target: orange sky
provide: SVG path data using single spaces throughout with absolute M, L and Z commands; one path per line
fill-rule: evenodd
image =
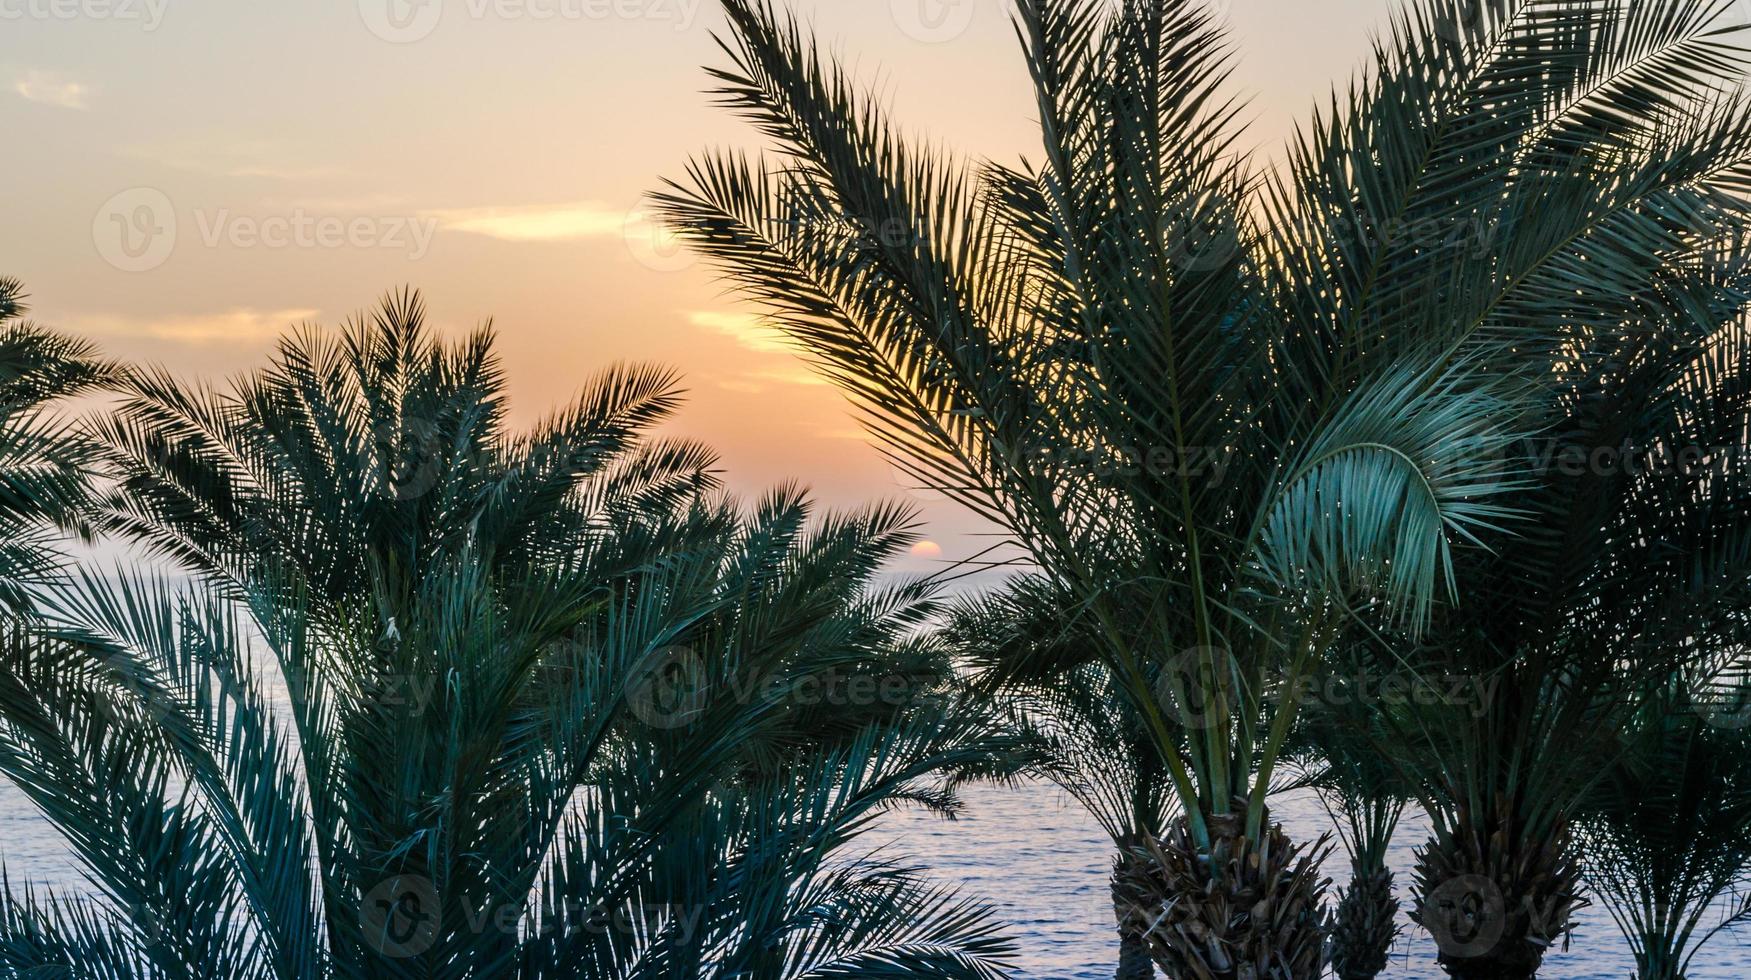
M 259 360 L 271 337 L 292 320 L 335 322 L 402 283 L 420 287 L 444 330 L 496 319 L 520 421 L 559 405 L 593 369 L 622 358 L 666 362 L 684 369 L 693 395 L 679 427 L 719 448 L 732 486 L 746 492 L 795 478 L 835 505 L 907 492 L 859 434 L 834 389 L 818 384 L 688 256 L 657 247 L 638 215 L 640 197 L 705 146 L 754 145 L 754 134 L 708 105 L 699 65 L 720 60 L 709 34 L 722 23 L 712 0 L 0 0 L 0 130 L 8 134 L 0 190 L 0 273 L 24 279 L 39 320 L 94 338 L 115 356 L 158 361 L 186 373 L 230 374 Z M 969 155 L 1010 158 L 1033 151 L 1030 97 L 1002 0 L 794 0 L 842 56 L 887 95 L 896 119 Z M 1213 0 L 1230 18 L 1243 58 L 1238 83 L 1254 97 L 1254 144 L 1271 153 L 1318 94 L 1352 73 L 1395 0 Z M 923 500 L 946 559 L 978 550 L 969 522 L 938 501 Z M 911 565 L 929 569 L 944 560 L 923 554 Z

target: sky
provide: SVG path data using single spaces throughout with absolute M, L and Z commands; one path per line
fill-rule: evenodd
M 615 361 L 663 362 L 685 373 L 690 400 L 672 429 L 715 446 L 732 489 L 748 495 L 787 480 L 810 486 L 828 507 L 911 495 L 925 512 L 930 540 L 907 563 L 918 571 L 971 555 L 987 543 L 975 522 L 941 500 L 909 490 L 864 438 L 836 390 L 817 381 L 712 273 L 643 218 L 642 198 L 707 147 L 759 147 L 758 134 L 709 103 L 702 65 L 723 63 L 712 36 L 724 21 L 711 0 L 0 0 L 0 274 L 24 279 L 38 321 L 94 340 L 113 357 L 162 364 L 183 375 L 226 378 L 261 362 L 276 335 L 294 322 L 338 323 L 404 284 L 423 290 L 436 327 L 457 335 L 491 318 L 510 381 L 514 421 L 523 426 L 572 399 L 586 378 Z M 874 88 L 903 128 L 975 159 L 1038 158 L 1036 116 L 1004 0 L 790 0 L 845 63 Z M 1252 100 L 1249 143 L 1270 158 L 1318 100 L 1354 75 L 1397 0 L 1209 0 L 1229 20 L 1240 60 L 1234 85 Z

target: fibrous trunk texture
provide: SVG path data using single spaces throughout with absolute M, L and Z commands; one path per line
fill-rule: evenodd
M 1247 840 L 1240 815 L 1207 817 L 1213 843 L 1207 855 L 1196 847 L 1184 817 L 1173 822 L 1164 838 L 1144 838 L 1116 868 L 1114 891 L 1123 931 L 1142 938 L 1163 974 L 1176 980 L 1317 980 L 1324 968 L 1324 932 L 1319 905 L 1330 880 L 1320 877 L 1320 865 L 1329 849 L 1323 839 L 1311 850 L 1291 843 L 1280 827 L 1269 823 L 1261 841 Z
M 1133 933 L 1121 934 L 1119 962 L 1115 976 L 1117 980 L 1152 980 L 1155 976 L 1154 966 L 1147 946 L 1140 936 Z
M 1393 874 L 1384 868 L 1369 870 L 1353 863 L 1353 876 L 1350 888 L 1342 894 L 1332 925 L 1332 965 L 1338 980 L 1371 980 L 1386 967 L 1391 946 L 1398 932 L 1396 919 L 1400 905 L 1393 895 Z
M 1140 842 L 1137 837 L 1131 836 L 1121 841 L 1115 863 L 1112 885 L 1112 892 L 1120 939 L 1119 963 L 1115 974 L 1116 980 L 1153 980 L 1155 972 L 1148 946 L 1140 933 L 1129 925 L 1130 916 L 1126 907 L 1126 899 L 1122 890 L 1127 877 L 1134 873 L 1138 859 L 1135 855 Z
M 1517 830 L 1505 804 L 1481 825 L 1467 807 L 1459 811 L 1452 835 L 1429 842 L 1417 855 L 1412 919 L 1429 931 L 1438 945 L 1440 966 L 1456 980 L 1528 980 L 1536 975 L 1547 950 L 1569 934 L 1573 913 L 1581 906 L 1579 865 L 1571 852 L 1571 837 L 1565 824 L 1543 839 L 1528 839 Z

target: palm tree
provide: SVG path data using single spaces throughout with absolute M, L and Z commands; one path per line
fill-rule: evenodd
M 158 372 L 130 372 L 123 406 L 95 425 L 117 470 L 118 488 L 96 508 L 99 522 L 188 562 L 200 579 L 187 591 L 135 576 L 87 576 L 47 598 L 50 626 L 14 651 L 0 675 L 0 765 L 65 835 L 99 891 L 96 903 L 8 889 L 0 919 L 0 960 L 9 972 L 59 968 L 108 977 L 661 977 L 998 976 L 1009 951 L 982 907 L 931 887 L 915 868 L 857 854 L 851 845 L 882 808 L 917 802 L 953 812 L 949 773 L 985 766 L 997 745 L 945 685 L 940 653 L 912 632 L 932 611 L 929 584 L 875 585 L 879 567 L 912 540 L 909 514 L 885 507 L 811 521 L 805 497 L 782 491 L 746 517 L 711 491 L 709 453 L 644 435 L 675 405 L 673 383 L 661 372 L 619 369 L 590 387 L 576 407 L 526 437 L 504 431 L 502 382 L 485 333 L 445 346 L 422 331 L 417 298 L 404 295 L 331 341 L 312 329 L 284 341 L 275 362 L 224 392 L 180 386 Z M 904 698 L 822 706 L 803 694 L 837 677 L 898 679 Z
M 1038 97 L 1045 157 L 1039 165 L 964 167 L 942 152 L 909 144 L 845 73 L 763 0 L 728 0 L 731 65 L 715 71 L 720 101 L 756 124 L 780 152 L 771 162 L 725 153 L 702 157 L 657 200 L 678 231 L 716 261 L 865 410 L 872 429 L 919 480 L 998 524 L 1094 626 L 1103 658 L 1145 724 L 1182 815 L 1143 857 L 1161 897 L 1148 939 L 1171 975 L 1313 974 L 1317 877 L 1295 847 L 1268 832 L 1267 796 L 1296 712 L 1264 706 L 1258 693 L 1306 677 L 1359 610 L 1414 638 L 1469 581 L 1457 569 L 1465 549 L 1509 521 L 1521 462 L 1506 448 L 1547 422 L 1551 363 L 1616 331 L 1671 319 L 1723 268 L 1742 215 L 1747 125 L 1728 81 L 1742 64 L 1716 0 L 1653 5 L 1603 0 L 1420 0 L 1396 18 L 1370 69 L 1294 139 L 1283 170 L 1257 176 L 1234 149 L 1236 103 L 1222 94 L 1232 64 L 1219 27 L 1191 0 L 1020 0 L 1015 19 Z M 1150 677 L 1160 675 L 1195 728 L 1178 732 Z M 1267 933 L 1254 909 L 1303 924 Z
M 1717 935 L 1751 918 L 1751 904 L 1743 895 L 1751 880 L 1751 734 L 1742 726 L 1743 716 L 1715 714 L 1718 704 L 1667 689 L 1642 706 L 1622 734 L 1625 750 L 1615 759 L 1596 808 L 1581 821 L 1577 833 L 1583 842 L 1585 879 L 1613 917 L 1635 955 L 1638 980 L 1682 980 L 1704 945 Z
M 86 474 L 91 463 L 87 445 L 46 410 L 49 403 L 89 391 L 103 380 L 106 370 L 88 345 L 61 337 L 19 319 L 27 312 L 21 283 L 0 276 L 0 606 L 13 613 L 24 604 L 26 587 L 41 583 L 60 562 L 53 526 L 70 527 L 86 489 Z
M 1356 662 L 1335 657 L 1315 683 L 1320 696 L 1307 705 L 1292 748 L 1294 767 L 1302 773 L 1300 784 L 1313 791 L 1332 822 L 1351 862 L 1350 887 L 1341 890 L 1329 923 L 1333 973 L 1341 980 L 1370 980 L 1386 968 L 1391 947 L 1401 932 L 1396 920 L 1401 906 L 1394 894 L 1394 877 L 1386 854 L 1413 793 L 1380 745 L 1394 734 L 1383 713 L 1402 710 L 1400 705 L 1377 703 L 1379 695 L 1353 683 L 1359 678 L 1366 682 L 1369 673 Z
M 490 324 L 453 345 L 440 345 L 426 328 L 419 294 L 404 291 L 336 333 L 303 326 L 282 339 L 270 367 L 237 380 L 230 392 L 181 383 L 160 368 L 131 368 L 119 379 L 123 402 L 91 423 L 118 477 L 116 488 L 95 504 L 95 520 L 103 530 L 136 541 L 215 580 L 243 587 L 261 573 L 290 574 L 320 603 L 356 602 L 389 630 L 430 574 L 468 548 L 495 573 L 519 577 L 548 567 L 635 567 L 702 534 L 707 538 L 723 529 L 683 506 L 715 488 L 712 453 L 689 440 L 651 439 L 647 430 L 668 418 L 680 404 L 677 378 L 665 369 L 622 365 L 587 380 L 582 397 L 526 435 L 507 432 L 505 391 Z
M 1400 905 L 1393 893 L 1394 876 L 1386 861 L 1386 852 L 1406 805 L 1403 799 L 1347 793 L 1339 789 L 1322 792 L 1322 800 L 1337 826 L 1351 860 L 1351 887 L 1342 891 L 1331 923 L 1333 972 L 1341 980 L 1371 980 L 1386 968 L 1391 947 L 1401 932 L 1396 920 Z
M 1035 576 L 1019 576 L 987 594 L 966 598 L 953 607 L 943 632 L 974 691 L 991 700 L 1027 749 L 1028 773 L 1058 785 L 1087 810 L 1114 842 L 1116 855 L 1111 887 L 1119 937 L 1118 980 L 1146 980 L 1155 974 L 1147 945 L 1139 931 L 1128 927 L 1140 910 L 1130 907 L 1124 883 L 1136 870 L 1135 849 L 1148 837 L 1162 834 L 1174 815 L 1176 801 L 1151 750 L 1150 733 L 1099 654 L 1100 641 L 1091 624 L 1074 616 L 1065 619 L 1063 598 L 1054 594 L 1051 581 Z
M 1751 275 L 1741 243 L 1716 254 L 1706 244 L 1655 280 L 1643 316 L 1550 360 L 1550 375 L 1557 381 L 1547 466 L 1532 474 L 1518 499 L 1532 517 L 1520 538 L 1464 556 L 1456 572 L 1470 600 L 1438 614 L 1423 649 L 1396 651 L 1396 663 L 1424 673 L 1486 680 L 1494 693 L 1480 704 L 1444 703 L 1421 707 L 1391 737 L 1432 819 L 1432 837 L 1418 858 L 1414 917 L 1437 935 L 1448 972 L 1461 977 L 1524 977 L 1535 973 L 1547 949 L 1565 937 L 1581 897 L 1581 870 L 1596 839 L 1575 839 L 1572 828 L 1622 747 L 1612 738 L 1651 686 L 1657 687 L 1742 642 L 1751 558 L 1751 470 L 1744 419 L 1751 410 L 1751 336 L 1742 317 Z

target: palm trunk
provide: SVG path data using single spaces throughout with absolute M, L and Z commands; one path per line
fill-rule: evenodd
M 1154 980 L 1155 973 L 1148 947 L 1144 940 L 1133 932 L 1121 932 L 1119 962 L 1115 976 L 1116 980 Z
M 1386 967 L 1391 946 L 1396 936 L 1399 905 L 1392 892 L 1394 874 L 1383 868 L 1365 868 L 1354 862 L 1351 887 L 1341 895 L 1332 931 L 1332 965 L 1338 980 L 1371 980 Z
M 1682 970 L 1683 956 L 1671 936 L 1644 936 L 1645 948 L 1637 956 L 1637 980 L 1685 980 Z
M 1325 965 L 1321 900 L 1330 880 L 1319 877 L 1319 867 L 1329 850 L 1323 837 L 1310 852 L 1290 842 L 1279 825 L 1269 825 L 1262 842 L 1248 841 L 1239 815 L 1206 816 L 1213 842 L 1209 852 L 1195 847 L 1186 818 L 1175 819 L 1164 838 L 1146 837 L 1115 870 L 1115 903 L 1124 919 L 1121 931 L 1139 937 L 1165 976 L 1203 980 L 1319 980 Z
M 1148 945 L 1138 930 L 1129 926 L 1134 917 L 1126 904 L 1126 897 L 1122 890 L 1122 882 L 1135 873 L 1137 840 L 1134 836 L 1119 842 L 1119 852 L 1116 858 L 1111 885 L 1113 901 L 1120 939 L 1119 958 L 1114 980 L 1154 980 L 1155 973 Z
M 1565 826 L 1545 840 L 1529 840 L 1518 834 L 1504 803 L 1490 820 L 1480 826 L 1465 807 L 1458 812 L 1452 833 L 1428 843 L 1417 855 L 1412 919 L 1431 933 L 1439 949 L 1439 964 L 1454 980 L 1529 980 L 1537 975 L 1546 951 L 1568 935 L 1574 911 L 1580 907 L 1578 863 L 1572 859 L 1569 834 Z

